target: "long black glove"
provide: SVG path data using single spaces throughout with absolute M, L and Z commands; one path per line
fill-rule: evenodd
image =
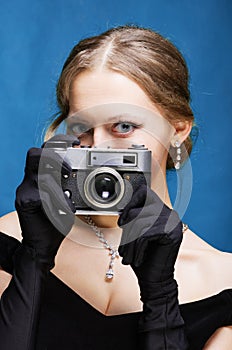
M 1 350 L 34 350 L 36 346 L 36 334 L 39 317 L 41 301 L 46 280 L 49 271 L 54 265 L 55 256 L 64 237 L 70 230 L 74 221 L 74 208 L 70 200 L 64 196 L 63 192 L 60 185 L 60 172 L 69 174 L 71 169 L 67 163 L 57 154 L 51 149 L 42 149 L 34 148 L 28 151 L 25 169 L 25 175 L 23 181 L 17 190 L 15 203 L 22 231 L 22 244 L 15 248 L 13 258 L 13 265 L 7 268 L 13 268 L 13 275 L 9 285 L 2 295 L 0 306 L 0 338 Z M 55 136 L 54 141 L 60 140 L 69 142 L 79 144 L 76 138 L 72 136 Z
M 178 296 L 178 287 L 174 277 L 174 266 L 182 239 L 182 224 L 176 212 L 167 207 L 155 193 L 144 185 L 143 185 L 135 191 L 130 202 L 124 209 L 119 219 L 118 224 L 123 229 L 121 242 L 119 252 L 123 258 L 122 263 L 131 265 L 138 279 L 143 305 L 143 309 L 142 316 L 139 323 L 139 332 L 140 346 L 141 350 L 184 350 L 188 348 L 187 342 L 184 329 L 184 322 L 179 311 Z

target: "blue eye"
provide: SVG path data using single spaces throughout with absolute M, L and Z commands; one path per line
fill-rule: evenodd
M 120 123 L 115 123 L 113 126 L 112 131 L 116 133 L 126 134 L 129 133 L 133 132 L 138 126 L 138 125 L 128 122 L 118 122 Z
M 76 134 L 74 135 L 81 136 L 83 134 L 84 134 L 91 130 L 87 125 L 79 123 L 74 124 L 68 126 L 69 133 Z

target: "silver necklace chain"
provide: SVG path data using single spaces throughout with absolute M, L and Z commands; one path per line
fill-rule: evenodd
M 105 275 L 106 280 L 109 281 L 113 279 L 114 275 L 114 271 L 113 269 L 116 257 L 117 258 L 119 258 L 119 254 L 118 249 L 114 249 L 111 245 L 105 238 L 102 232 L 101 231 L 94 222 L 88 214 L 87 216 L 86 214 L 85 219 L 87 223 L 92 229 L 95 233 L 99 240 L 103 245 L 103 247 L 109 251 L 110 259 L 109 265 Z
M 116 257 L 117 258 L 119 258 L 119 254 L 118 249 L 114 249 L 111 245 L 105 238 L 103 234 L 96 224 L 94 222 L 88 214 L 87 216 L 86 214 L 85 219 L 87 223 L 92 229 L 95 233 L 99 240 L 103 245 L 103 247 L 109 251 L 110 259 L 109 265 L 105 275 L 106 280 L 109 281 L 113 279 L 114 275 L 114 271 L 113 269 Z M 182 229 L 182 233 L 183 233 L 189 228 L 187 224 L 183 223 Z

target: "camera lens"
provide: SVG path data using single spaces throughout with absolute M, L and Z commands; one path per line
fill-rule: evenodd
M 123 197 L 124 193 L 124 189 L 125 187 L 124 182 L 120 174 L 114 169 L 107 167 L 101 167 L 92 171 L 87 177 L 84 184 L 84 193 L 86 197 L 90 204 L 97 208 L 106 209 L 110 209 L 117 205 Z
M 108 202 L 113 200 L 116 198 L 119 187 L 117 178 L 116 178 L 110 174 L 106 174 L 102 173 L 104 174 L 99 174 L 95 176 L 95 189 L 97 194 L 103 201 Z

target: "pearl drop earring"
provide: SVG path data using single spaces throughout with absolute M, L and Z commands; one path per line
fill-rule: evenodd
M 176 140 L 174 144 L 177 149 L 176 150 L 176 160 L 175 165 L 174 165 L 176 170 L 179 170 L 180 169 L 181 161 L 181 147 L 180 149 L 181 144 L 179 140 Z

